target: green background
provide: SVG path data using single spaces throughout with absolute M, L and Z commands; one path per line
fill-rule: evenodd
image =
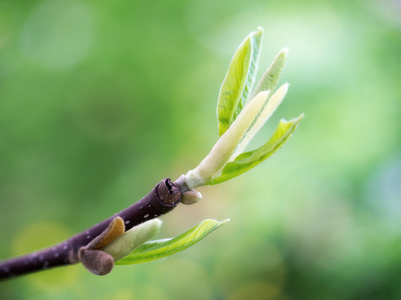
M 194 206 L 181 206 L 162 218 L 164 223 L 158 238 L 175 236 L 207 218 L 232 220 L 195 246 L 164 261 L 130 266 L 118 266 L 106 277 L 96 277 L 79 265 L 51 270 L 0 283 L 0 299 L 162 299 L 401 299 L 401 4 L 400 0 L 318 1 L 207 0 L 143 1 L 64 1 L 60 0 L 32 1 L 0 0 L 0 260 L 51 245 L 81 231 L 138 200 L 164 177 L 176 178 L 198 164 L 218 138 L 215 111 L 218 92 L 233 53 L 245 36 L 260 25 L 265 31 L 260 73 L 266 68 L 281 48 L 290 47 L 289 60 L 281 81 L 291 83 L 287 98 L 250 147 L 256 147 L 265 142 L 281 118 L 294 118 L 304 111 L 305 117 L 295 134 L 279 152 L 250 172 L 220 185 L 202 188 L 203 200 Z

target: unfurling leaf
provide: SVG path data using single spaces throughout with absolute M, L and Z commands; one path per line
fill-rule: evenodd
M 221 226 L 229 221 L 229 219 L 220 222 L 212 219 L 207 219 L 188 231 L 172 239 L 166 239 L 147 242 L 122 259 L 115 263 L 118 265 L 125 265 L 142 263 L 160 259 L 166 257 L 183 250 L 195 244 Z
M 251 33 L 241 44 L 235 53 L 231 61 L 228 71 L 220 89 L 217 109 L 218 127 L 220 137 L 225 132 L 240 113 L 251 91 L 254 84 L 262 41 L 263 30 L 260 27 L 259 30 Z
M 241 112 L 237 119 L 219 139 L 210 152 L 195 169 L 188 172 L 185 176 L 187 185 L 190 189 L 194 189 L 199 186 L 207 184 L 214 177 L 215 177 L 228 161 L 234 152 L 238 144 L 244 137 L 246 133 L 265 104 L 269 95 L 269 91 L 265 91 L 260 93 L 247 104 Z
M 125 232 L 101 250 L 111 255 L 114 259 L 115 262 L 127 255 L 154 236 L 155 234 L 159 232 L 162 222 L 158 219 L 152 219 L 136 226 Z
M 281 120 L 278 126 L 273 134 L 266 144 L 257 149 L 241 154 L 233 161 L 227 164 L 223 169 L 220 175 L 212 180 L 209 184 L 215 184 L 223 182 L 239 175 L 249 170 L 257 165 L 267 158 L 271 155 L 283 145 L 291 135 L 296 128 L 303 117 L 301 114 L 299 117 L 289 121 Z
M 263 126 L 270 117 L 281 103 L 285 96 L 288 90 L 288 82 L 279 88 L 273 95 L 269 100 L 262 109 L 257 116 L 252 124 L 249 128 L 245 135 L 245 136 L 239 144 L 236 150 L 230 159 L 232 162 L 237 156 L 241 154 L 246 147 L 256 134 Z

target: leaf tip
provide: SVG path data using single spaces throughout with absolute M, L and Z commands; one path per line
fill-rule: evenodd
M 222 225 L 223 225 L 231 221 L 230 218 L 228 218 L 220 222 Z
M 279 89 L 273 94 L 272 98 L 269 102 L 271 113 L 273 113 L 276 109 L 279 106 L 286 95 L 288 91 L 289 85 L 289 83 L 283 83 L 285 84 L 281 85 Z
M 289 121 L 292 121 L 296 123 L 299 123 L 304 117 L 304 113 L 301 113 L 299 116 Z
M 280 52 L 286 55 L 288 55 L 289 51 L 289 49 L 290 48 L 286 47 L 282 49 L 281 50 Z
M 256 32 L 255 30 L 255 34 L 262 36 L 263 36 L 264 30 L 261 26 L 258 26 Z
M 250 99 L 246 105 L 252 106 L 250 105 L 255 105 L 256 102 L 261 101 L 266 101 L 266 99 L 268 99 L 271 93 L 271 92 L 270 88 L 269 90 L 264 90 L 260 91 Z M 254 104 L 251 104 L 252 103 Z
M 280 123 L 285 124 L 291 124 L 295 125 L 295 129 L 296 128 L 304 117 L 304 113 L 302 113 L 297 117 L 289 120 L 283 119 L 280 120 Z
M 296 120 L 294 120 L 296 124 L 296 126 L 298 126 L 303 118 L 304 118 L 304 113 L 302 113 L 296 118 L 294 119 Z

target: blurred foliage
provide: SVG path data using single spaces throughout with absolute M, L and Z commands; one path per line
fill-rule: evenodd
M 242 39 L 259 25 L 266 29 L 260 66 L 266 68 L 280 48 L 290 47 L 289 60 L 282 79 L 291 83 L 289 93 L 265 130 L 255 138 L 255 144 L 261 145 L 282 117 L 289 118 L 304 111 L 306 117 L 292 139 L 267 162 L 245 175 L 220 185 L 201 189 L 204 199 L 194 206 L 182 206 L 166 216 L 160 237 L 175 236 L 206 218 L 231 219 L 229 224 L 197 245 L 162 262 L 118 267 L 106 277 L 95 277 L 79 265 L 47 271 L 0 283 L 1 299 L 289 299 L 401 299 L 401 235 L 401 4 L 399 0 L 276 1 L 268 0 L 230 1 L 183 1 L 64 1 L 58 0 L 26 1 L 0 0 L 0 229 L 0 260 L 58 242 L 124 208 L 144 195 L 163 177 L 175 178 L 197 165 L 218 138 L 215 111 L 219 88 L 234 50 Z

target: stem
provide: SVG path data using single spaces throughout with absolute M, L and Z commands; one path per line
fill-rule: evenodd
M 114 218 L 120 216 L 124 221 L 126 231 L 148 220 L 155 218 L 168 212 L 175 208 L 181 200 L 181 192 L 179 187 L 168 178 L 160 182 L 151 190 L 149 194 L 134 204 L 109 218 L 78 234 L 70 238 L 65 241 L 48 248 L 32 253 L 1 262 L 0 263 L 0 280 L 17 276 L 58 266 L 73 264 L 78 262 L 78 250 L 89 243 L 103 232 Z

